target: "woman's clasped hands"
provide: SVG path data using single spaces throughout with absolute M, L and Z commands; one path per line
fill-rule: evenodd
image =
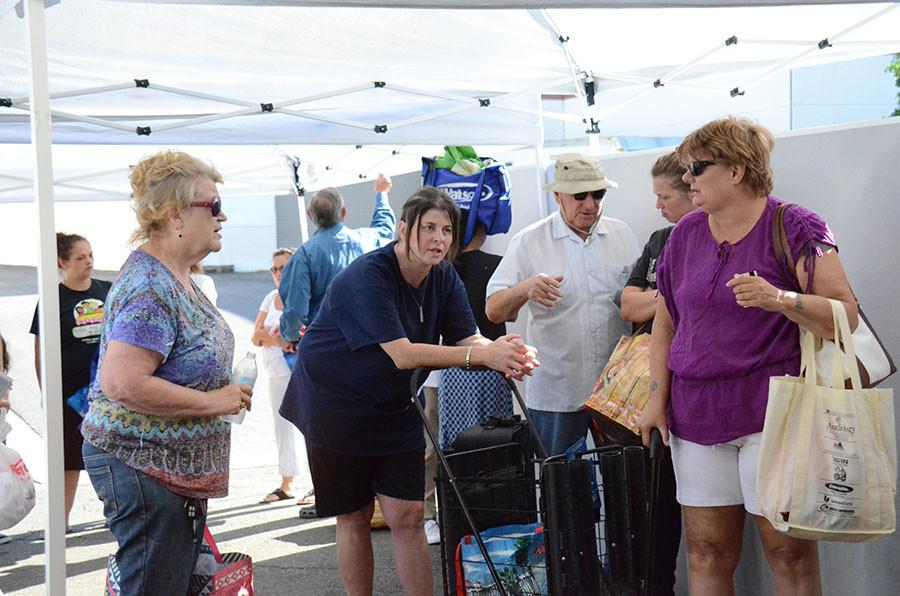
M 508 378 L 513 378 L 521 381 L 525 375 L 531 375 L 536 367 L 540 365 L 539 361 L 536 359 L 537 351 L 534 347 L 526 345 L 519 334 L 507 334 L 484 346 L 486 350 L 485 365 L 503 374 Z

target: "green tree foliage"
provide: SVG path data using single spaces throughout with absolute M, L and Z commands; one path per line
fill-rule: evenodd
M 897 53 L 894 58 L 891 64 L 886 68 L 886 72 L 893 74 L 895 78 L 895 85 L 900 89 L 900 53 Z M 898 106 L 891 115 L 894 116 L 900 116 L 900 92 L 898 92 L 897 98 Z

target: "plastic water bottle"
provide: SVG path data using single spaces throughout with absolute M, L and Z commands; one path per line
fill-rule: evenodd
M 258 371 L 255 359 L 255 354 L 249 351 L 238 363 L 234 368 L 231 379 L 231 383 L 247 385 L 253 388 L 257 377 Z M 241 409 L 239 413 L 222 417 L 233 424 L 241 424 L 246 413 L 246 409 Z

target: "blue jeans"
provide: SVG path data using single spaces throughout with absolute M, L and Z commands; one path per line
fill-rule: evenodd
M 584 409 L 572 412 L 557 412 L 543 411 L 529 408 L 529 413 L 537 431 L 548 451 L 549 456 L 564 454 L 567 448 L 586 435 L 590 424 L 590 416 Z
M 187 516 L 185 506 L 186 499 L 173 493 L 157 480 L 120 462 L 115 456 L 99 449 L 85 441 L 83 447 L 85 467 L 96 493 L 104 505 L 104 515 L 118 544 L 118 549 L 115 555 L 121 576 L 122 596 L 145 596 L 161 594 L 183 595 L 187 593 L 190 578 L 199 554 L 201 541 L 194 542 L 194 521 Z M 205 526 L 205 511 L 198 512 L 199 529 Z

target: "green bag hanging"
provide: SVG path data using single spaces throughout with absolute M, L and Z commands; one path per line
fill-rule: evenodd
M 434 167 L 438 169 L 452 170 L 455 173 L 462 176 L 474 174 L 480 172 L 483 168 L 481 159 L 480 159 L 472 146 L 444 146 L 445 154 L 434 159 Z

